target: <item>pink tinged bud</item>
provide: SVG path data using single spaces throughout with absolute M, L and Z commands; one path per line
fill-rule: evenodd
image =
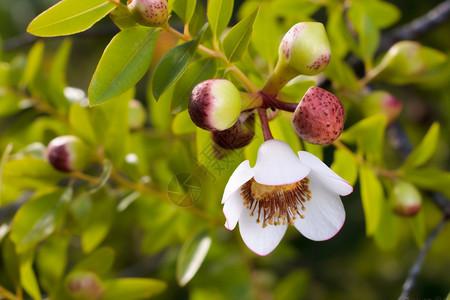
M 151 27 L 164 25 L 168 19 L 168 5 L 166 0 L 128 0 L 128 8 L 135 21 L 140 24 L 144 26 L 149 26 Z
M 141 102 L 137 100 L 133 99 L 129 102 L 128 120 L 130 129 L 134 130 L 138 130 L 144 127 L 145 123 L 147 119 L 147 114 L 145 109 Z
M 104 288 L 100 280 L 96 274 L 91 272 L 83 271 L 77 271 L 69 275 L 66 281 L 66 287 L 67 291 L 71 297 L 71 299 L 82 300 L 96 300 L 101 299 L 105 292 Z
M 66 135 L 68 136 L 61 136 L 54 139 L 49 143 L 47 147 L 46 154 L 47 159 L 52 166 L 56 169 L 60 171 L 65 172 L 80 171 L 84 169 L 91 160 L 91 152 L 89 148 L 82 140 L 75 136 Z
M 417 214 L 421 207 L 422 202 L 422 198 L 420 193 L 416 187 L 412 184 L 408 182 L 403 181 L 399 181 L 395 183 L 395 184 L 391 201 L 391 206 L 393 211 L 397 214 L 401 216 L 409 217 L 413 216 Z
M 204 81 L 195 86 L 191 94 L 188 108 L 189 114 L 193 122 L 200 128 L 211 131 L 223 131 L 233 126 L 238 119 L 241 112 L 241 108 L 242 104 L 239 90 L 230 81 L 223 79 L 211 79 Z
M 279 63 L 285 63 L 292 69 L 296 70 L 299 74 L 310 75 L 316 75 L 326 68 L 331 58 L 331 52 L 329 42 L 323 24 L 316 22 L 303 22 L 295 25 L 286 33 L 281 42 L 279 49 Z
M 305 141 L 311 144 L 326 145 L 331 143 L 337 139 L 343 131 L 345 112 L 342 102 L 333 94 L 321 88 L 314 86 L 309 88 L 294 112 L 292 121 L 292 125 L 297 135 Z
M 389 93 L 385 91 L 375 91 L 365 98 L 362 102 L 362 107 L 363 111 L 366 116 L 371 116 L 377 114 L 381 114 L 385 115 L 390 123 L 396 119 L 402 110 L 403 105 L 402 102 Z
M 227 149 L 236 149 L 244 147 L 248 145 L 252 140 L 255 134 L 255 117 L 253 113 L 246 116 L 244 112 L 239 118 L 237 122 L 231 127 L 223 131 L 213 131 L 211 134 L 213 140 L 216 144 L 222 148 Z

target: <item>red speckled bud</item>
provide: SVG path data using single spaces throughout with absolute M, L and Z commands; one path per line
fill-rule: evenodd
M 168 19 L 168 6 L 166 0 L 128 0 L 128 8 L 135 21 L 140 24 L 146 26 L 154 27 L 155 26 L 160 26 L 166 23 Z
M 48 144 L 46 152 L 46 156 L 50 164 L 56 169 L 60 171 L 65 172 L 79 171 L 83 170 L 86 166 L 91 160 L 91 156 L 92 152 L 86 144 L 82 140 L 75 136 L 66 135 L 68 136 L 61 136 L 54 139 Z
M 397 181 L 393 189 L 393 193 L 391 201 L 392 210 L 397 214 L 401 216 L 409 217 L 413 216 L 417 214 L 421 207 L 422 202 L 420 193 L 414 185 L 408 182 L 404 181 Z
M 241 112 L 242 101 L 239 90 L 229 81 L 225 79 L 210 79 L 205 81 L 204 81 L 195 86 L 191 94 L 188 108 L 189 114 L 193 122 L 200 128 L 211 131 L 223 131 L 233 126 L 238 119 Z
M 292 121 L 292 125 L 298 136 L 308 143 L 322 145 L 330 144 L 339 137 L 343 130 L 345 113 L 344 107 L 340 100 L 333 94 L 321 88 L 312 85 L 308 90 L 295 110 Z

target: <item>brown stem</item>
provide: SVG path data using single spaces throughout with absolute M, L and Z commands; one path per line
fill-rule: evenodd
M 264 91 L 260 91 L 259 93 L 260 93 L 263 99 L 263 106 L 261 107 L 269 108 L 269 107 L 291 112 L 294 112 L 297 107 L 298 103 L 292 103 L 286 102 L 279 100 L 275 97 L 265 93 Z
M 263 134 L 265 141 L 269 140 L 274 139 L 269 127 L 267 113 L 265 108 L 259 108 L 258 111 L 260 117 Z

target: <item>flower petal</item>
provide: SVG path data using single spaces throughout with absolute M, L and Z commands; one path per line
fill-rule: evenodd
M 268 185 L 278 185 L 289 184 L 300 181 L 309 174 L 310 168 L 302 163 L 287 143 L 280 140 L 276 140 L 272 139 L 265 142 L 261 145 L 258 151 L 257 161 L 254 168 L 253 167 L 255 173 L 254 178 L 258 183 Z
M 309 177 L 310 181 L 309 188 L 311 192 L 312 198 L 304 203 L 306 210 L 301 213 L 306 217 L 304 219 L 296 218 L 294 225 L 303 235 L 309 239 L 316 241 L 320 241 L 329 239 L 339 232 L 345 220 L 345 210 L 338 194 L 325 188 L 316 174 L 310 174 Z
M 287 229 L 287 225 L 268 225 L 264 228 L 262 227 L 262 223 L 256 223 L 257 215 L 251 216 L 250 217 L 248 209 L 244 209 L 241 214 L 239 221 L 239 229 L 244 242 L 250 250 L 259 255 L 264 256 L 268 254 L 274 250 L 280 242 L 284 235 Z
M 231 176 L 225 188 L 222 200 L 222 204 L 226 202 L 230 197 L 232 193 L 234 193 L 237 189 L 254 176 L 254 172 L 252 168 L 250 167 L 249 162 L 250 161 L 246 160 L 241 163 L 235 170 Z
M 243 201 L 243 200 L 240 194 L 240 190 L 236 190 L 229 198 L 225 203 L 223 208 L 223 212 L 225 216 L 226 219 L 225 226 L 228 230 L 233 230 L 235 227 L 244 208 Z
M 349 183 L 339 176 L 317 157 L 310 153 L 305 151 L 299 151 L 298 154 L 301 162 L 311 168 L 311 172 L 313 172 L 319 176 L 319 180 L 323 183 L 330 189 L 340 195 L 345 196 L 353 192 L 353 188 Z

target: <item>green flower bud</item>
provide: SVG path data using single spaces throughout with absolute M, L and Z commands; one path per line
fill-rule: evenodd
M 420 43 L 412 41 L 401 41 L 392 46 L 374 70 L 372 70 L 373 78 L 377 80 L 388 82 L 395 84 L 405 84 L 410 83 L 425 73 L 437 67 L 442 64 L 447 60 L 447 56 L 441 52 L 431 48 L 423 46 Z
M 362 110 L 366 116 L 371 116 L 376 114 L 380 114 L 385 115 L 390 123 L 396 119 L 400 113 L 402 109 L 403 104 L 399 100 L 389 93 L 385 91 L 375 91 L 362 100 Z
M 130 12 L 136 22 L 142 25 L 151 27 L 164 25 L 168 19 L 168 6 L 166 0 L 128 0 L 127 4 Z
M 193 122 L 200 128 L 211 131 L 223 131 L 233 126 L 238 119 L 241 112 L 241 105 L 242 107 L 240 92 L 231 82 L 225 79 L 211 79 L 204 81 L 195 86 L 191 94 L 188 108 L 189 114 Z
M 393 194 L 391 200 L 391 206 L 393 211 L 397 214 L 402 216 L 409 217 L 414 216 L 420 210 L 422 201 L 420 193 L 414 185 L 408 182 L 402 181 L 397 181 L 393 189 Z
M 70 296 L 70 299 L 77 300 L 96 300 L 101 299 L 105 292 L 105 290 L 97 274 L 91 272 L 85 271 L 78 271 L 70 273 L 66 280 L 66 287 L 67 291 Z
M 65 172 L 80 171 L 84 169 L 91 160 L 92 152 L 90 148 L 80 139 L 75 136 L 67 135 L 65 136 L 61 136 L 54 139 L 48 144 L 46 152 L 46 156 L 50 164 L 56 169 L 60 171 Z
M 144 127 L 145 123 L 147 119 L 147 114 L 145 109 L 141 102 L 137 100 L 133 99 L 129 101 L 128 121 L 130 129 L 134 130 L 138 130 Z
M 246 114 L 248 113 L 242 113 L 237 122 L 231 127 L 223 131 L 215 131 L 211 132 L 212 139 L 216 144 L 222 148 L 227 149 L 236 149 L 244 147 L 249 144 L 252 140 L 255 134 L 255 118 L 254 113 Z
M 311 144 L 325 145 L 331 143 L 339 137 L 343 130 L 345 113 L 344 107 L 341 101 L 333 94 L 321 88 L 314 86 L 309 88 L 294 112 L 292 120 L 292 126 L 297 135 L 305 141 Z

